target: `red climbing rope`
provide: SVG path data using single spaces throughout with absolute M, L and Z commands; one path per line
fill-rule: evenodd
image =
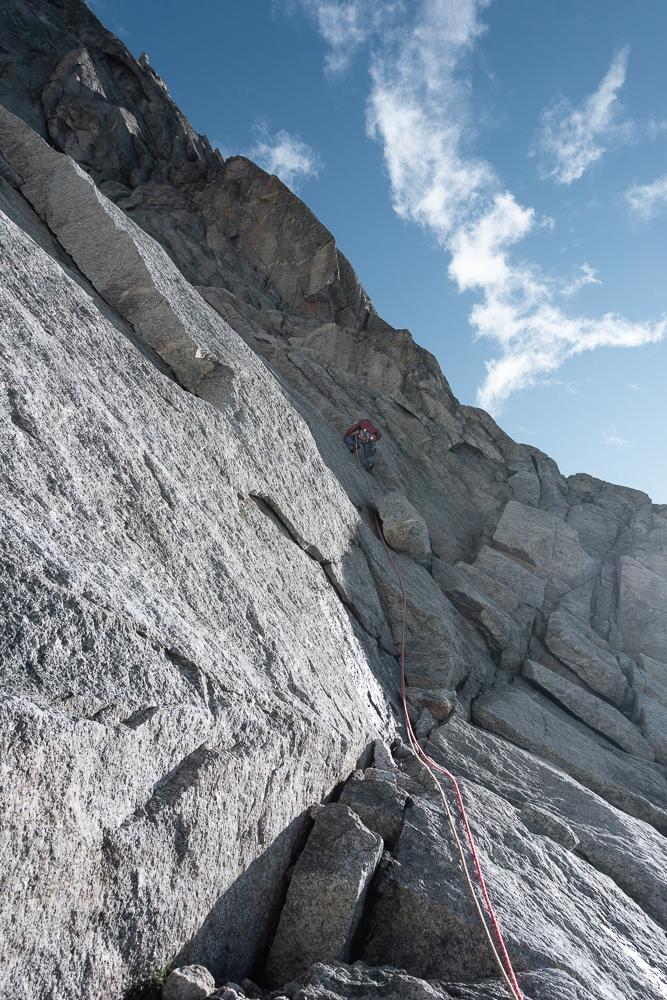
M 524 1000 L 505 941 L 500 923 L 493 906 L 481 865 L 479 854 L 469 821 L 460 787 L 456 777 L 445 767 L 439 764 L 425 752 L 418 741 L 409 716 L 407 703 L 405 669 L 405 639 L 408 596 L 400 571 L 385 537 L 377 511 L 373 487 L 369 480 L 368 485 L 369 498 L 374 510 L 374 521 L 377 534 L 384 548 L 400 587 L 402 596 L 401 634 L 399 647 L 400 689 L 406 729 L 412 748 L 431 775 L 440 792 L 449 816 L 449 808 L 434 771 L 444 775 L 452 785 L 463 824 L 478 883 L 500 952 L 501 959 L 494 945 L 474 890 L 456 831 L 450 818 L 450 824 L 460 850 L 464 869 L 477 911 L 502 974 L 515 1000 Z M 361 457 L 358 448 L 355 453 L 361 465 Z

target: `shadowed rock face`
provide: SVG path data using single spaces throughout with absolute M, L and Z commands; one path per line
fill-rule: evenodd
M 298 889 L 298 871 L 325 885 L 307 846 L 309 810 L 366 761 L 370 742 L 394 735 L 398 713 L 396 645 L 401 639 L 402 590 L 373 526 L 372 508 L 379 510 L 406 590 L 406 669 L 414 728 L 464 781 L 467 801 L 527 999 L 546 1000 L 664 996 L 665 840 L 667 825 L 667 512 L 642 493 L 580 475 L 564 478 L 547 455 L 511 440 L 484 411 L 458 404 L 433 357 L 380 318 L 331 234 L 282 183 L 242 157 L 223 160 L 186 121 L 145 59 L 138 63 L 79 0 L 7 0 L 0 43 L 0 402 L 2 520 L 0 574 L 1 765 L 0 992 L 28 998 L 100 1000 L 139 983 L 171 960 L 205 964 L 221 983 L 252 973 L 261 978 L 276 926 L 273 955 L 291 955 L 302 915 L 319 920 L 301 979 L 284 988 L 288 997 L 499 997 L 505 995 L 473 916 L 443 821 L 414 761 L 376 749 L 375 768 L 357 773 L 317 822 L 348 895 Z M 340 441 L 343 429 L 365 415 L 383 430 L 372 481 Z M 358 867 L 325 817 L 336 813 L 369 849 Z
M 349 960 L 353 942 L 363 911 L 368 889 L 382 854 L 383 842 L 381 837 L 364 826 L 356 813 L 339 801 L 317 809 L 313 829 L 292 873 L 288 892 L 268 958 L 266 971 L 267 979 L 279 986 L 306 972 L 315 962 L 323 960 Z

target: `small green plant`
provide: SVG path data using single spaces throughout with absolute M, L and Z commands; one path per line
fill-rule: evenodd
M 171 970 L 171 960 L 145 978 L 127 988 L 124 995 L 124 1000 L 160 1000 L 163 985 Z

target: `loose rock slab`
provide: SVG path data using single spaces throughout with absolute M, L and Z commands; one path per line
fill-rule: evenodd
M 524 667 L 523 674 L 556 699 L 566 708 L 593 728 L 602 733 L 629 752 L 640 758 L 651 761 L 655 759 L 654 751 L 635 726 L 619 711 L 593 694 L 573 684 L 560 675 L 538 663 L 528 659 Z
M 382 854 L 383 844 L 381 837 L 366 828 L 354 812 L 342 803 L 332 803 L 317 810 L 313 829 L 294 869 L 286 900 L 267 962 L 267 979 L 278 986 L 302 974 L 316 961 L 348 960 L 353 937 L 361 916 L 368 887 Z
M 162 995 L 163 1000 L 202 1000 L 210 995 L 215 990 L 215 981 L 208 969 L 200 965 L 191 965 L 175 969 L 167 978 L 163 986 Z
M 583 624 L 567 611 L 559 610 L 550 616 L 545 638 L 546 644 L 551 652 L 570 668 L 592 688 L 618 705 L 623 701 L 627 686 L 627 682 L 620 668 L 617 658 L 604 641 L 589 627 Z

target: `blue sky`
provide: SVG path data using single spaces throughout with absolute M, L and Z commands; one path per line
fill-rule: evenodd
M 383 316 L 435 353 L 461 402 L 484 404 L 512 436 L 549 452 L 566 474 L 581 471 L 647 491 L 656 502 L 667 502 L 667 392 L 667 285 L 665 278 L 667 219 L 667 4 L 662 0 L 553 0 L 246 0 L 97 0 L 91 5 L 137 56 L 144 48 L 189 119 L 227 154 L 242 152 L 281 174 L 333 232 Z

